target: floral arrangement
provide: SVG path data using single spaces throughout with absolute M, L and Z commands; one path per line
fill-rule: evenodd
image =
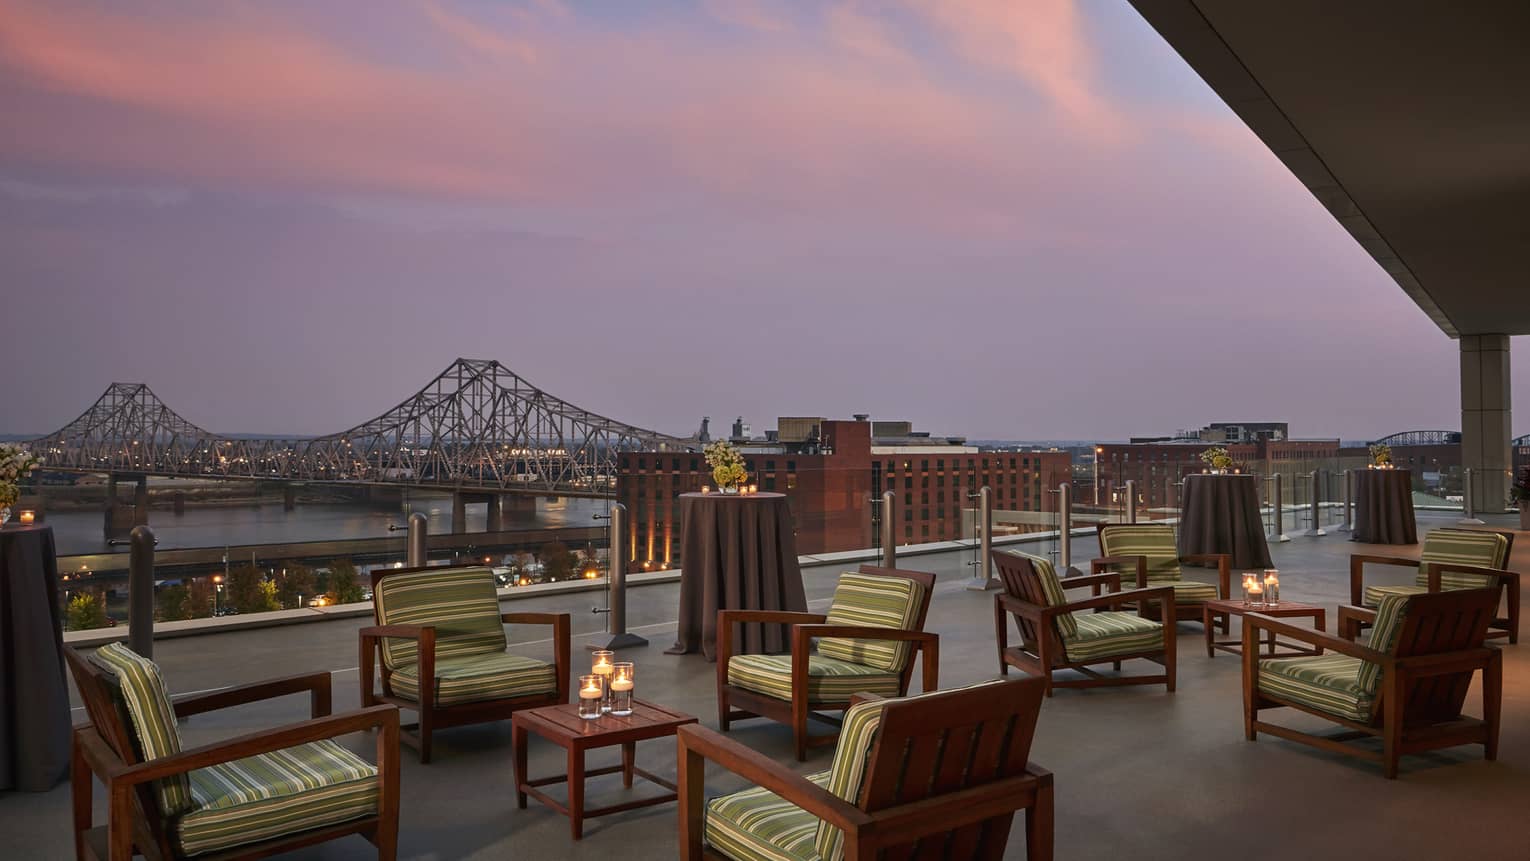
M 0 443 L 0 509 L 9 508 L 19 500 L 19 483 L 25 479 L 42 464 L 41 460 L 32 455 L 30 451 L 18 445 Z
M 1233 460 L 1227 449 L 1223 447 L 1212 447 L 1200 453 L 1200 459 L 1212 469 L 1221 471 L 1229 469 L 1233 465 Z
M 742 454 L 728 441 L 720 440 L 705 447 L 704 456 L 707 463 L 712 469 L 713 478 L 719 489 L 725 491 L 735 489 L 744 483 L 748 474 Z
M 1369 452 L 1373 465 L 1379 467 L 1390 467 L 1392 464 L 1392 457 L 1390 445 L 1379 443 L 1369 445 Z

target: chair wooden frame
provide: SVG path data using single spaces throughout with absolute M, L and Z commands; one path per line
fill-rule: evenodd
M 1492 638 L 1506 637 L 1510 644 L 1517 644 L 1519 638 L 1521 587 L 1519 575 L 1507 569 L 1507 561 L 1511 558 L 1515 533 L 1501 530 L 1475 530 L 1457 529 L 1462 532 L 1491 532 L 1505 537 L 1505 569 L 1442 563 L 1426 564 L 1427 590 L 1432 593 L 1442 591 L 1440 577 L 1441 573 L 1468 573 L 1490 578 L 1499 581 L 1507 598 L 1507 614 L 1499 617 L 1495 609 L 1488 636 Z M 1350 604 L 1340 607 L 1338 631 L 1351 640 L 1364 628 L 1369 627 L 1375 611 L 1364 606 L 1364 569 L 1366 565 L 1385 565 L 1409 568 L 1416 571 L 1421 563 L 1418 558 L 1353 553 L 1350 558 Z M 1454 527 L 1439 527 L 1450 531 Z
M 1252 742 L 1260 732 L 1326 750 L 1381 762 L 1386 779 L 1396 778 L 1401 755 L 1472 743 L 1483 744 L 1485 760 L 1497 759 L 1502 697 L 1502 650 L 1481 645 L 1499 600 L 1498 588 L 1427 593 L 1412 598 L 1392 653 L 1385 653 L 1337 636 L 1292 625 L 1264 614 L 1251 613 L 1244 616 L 1243 690 L 1245 734 Z M 1259 690 L 1257 647 L 1260 630 L 1285 636 L 1326 650 L 1380 664 L 1382 671 L 1381 685 L 1368 722 L 1350 720 Z M 1347 729 L 1337 735 L 1319 736 L 1259 720 L 1259 711 L 1279 707 L 1291 708 L 1339 724 Z M 1460 714 L 1474 673 L 1482 672 L 1483 718 L 1475 719 Z M 1381 738 L 1384 746 L 1380 754 L 1345 743 L 1368 737 Z
M 431 762 L 432 734 L 439 729 L 510 719 L 516 710 L 568 702 L 571 659 L 571 626 L 569 613 L 500 613 L 501 624 L 547 625 L 551 627 L 555 659 L 556 689 L 553 693 L 482 701 L 446 706 L 435 703 L 436 627 L 429 625 L 382 625 L 375 597 L 380 582 L 390 576 L 423 571 L 446 571 L 446 567 L 374 569 L 371 576 L 375 625 L 360 629 L 359 674 L 362 706 L 366 708 L 381 702 L 416 711 L 418 722 L 401 726 L 400 741 L 415 748 L 422 764 Z M 413 700 L 394 693 L 391 683 L 392 672 L 381 658 L 384 641 L 389 637 L 416 640 L 419 669 L 419 700 Z M 374 686 L 375 676 L 380 676 L 381 694 Z
M 1163 648 L 1116 655 L 1080 662 L 1069 661 L 1055 618 L 1065 613 L 1089 610 L 1099 611 L 1133 605 L 1141 617 L 1148 618 L 1146 608 L 1148 601 L 1163 601 L 1169 618 L 1178 618 L 1172 587 L 1166 586 L 1121 591 L 1118 572 L 1058 579 L 1064 589 L 1091 587 L 1094 596 L 1054 607 L 1048 606 L 1034 565 L 1024 557 L 996 549 L 991 555 L 1006 590 L 994 596 L 994 624 L 1001 676 L 1007 675 L 1010 665 L 1045 680 L 1045 696 L 1051 697 L 1054 688 L 1079 688 L 1163 683 L 1171 694 L 1176 688 L 1176 638 L 1173 622 L 1160 622 L 1164 627 Z M 1120 672 L 1122 661 L 1141 657 L 1163 665 L 1164 673 L 1151 675 L 1104 676 L 1089 668 L 1107 662 Z M 1009 646 L 1006 613 L 1013 616 L 1023 642 L 1018 646 Z M 1082 679 L 1056 679 L 1053 673 L 1066 668 L 1086 676 Z M 1109 593 L 1100 594 L 1100 587 L 1108 587 Z
M 1216 567 L 1218 574 L 1218 597 L 1224 600 L 1231 598 L 1231 554 L 1181 554 L 1177 558 L 1181 564 L 1207 565 Z M 1091 560 L 1091 575 L 1097 575 L 1109 572 L 1112 566 L 1127 566 L 1134 568 L 1135 588 L 1149 588 L 1147 577 L 1147 557 L 1140 555 L 1103 556 Z M 1180 601 L 1175 606 L 1175 621 L 1203 622 L 1204 601 Z M 1098 523 L 1096 529 L 1100 552 L 1104 554 L 1104 533 L 1107 528 L 1120 524 Z M 1162 617 L 1155 604 L 1149 607 L 1145 618 L 1161 621 Z M 1224 633 L 1228 632 L 1230 621 L 1225 615 L 1216 621 Z M 1172 526 L 1163 526 L 1172 532 Z
M 1054 841 L 1053 775 L 1027 760 L 1034 721 L 1023 738 L 1010 738 L 1009 725 L 1025 723 L 1011 718 L 1025 709 L 1039 710 L 1042 680 L 1030 679 L 974 691 L 954 691 L 888 705 L 869 758 L 860 796 L 855 803 L 845 801 L 764 755 L 698 724 L 678 728 L 680 858 L 686 861 L 723 858 L 704 844 L 704 771 L 708 760 L 843 830 L 846 861 L 867 861 L 880 857 L 1002 858 L 1015 811 L 1025 809 L 1026 857 L 1032 861 L 1051 861 Z M 862 693 L 853 701 L 879 699 Z
M 386 704 L 331 716 L 331 676 L 327 672 L 292 676 L 175 699 L 173 705 L 176 719 L 306 691 L 310 694 L 311 719 L 181 751 L 177 754 L 146 761 L 141 758 L 124 710 L 115 702 L 116 677 L 71 647 L 64 653 L 91 722 L 74 728 L 71 767 L 71 797 L 76 859 L 96 861 L 130 861 L 135 851 L 151 861 L 183 859 L 173 839 L 170 821 L 162 814 L 153 781 L 248 757 L 357 732 L 376 730 L 376 758 L 380 794 L 377 814 L 197 856 L 198 861 L 256 859 L 357 833 L 376 846 L 378 859 L 390 861 L 396 857 L 399 804 L 398 710 Z M 93 778 L 103 782 L 109 800 L 107 824 L 96 827 L 93 816 Z
M 938 688 L 939 636 L 923 630 L 936 578 L 930 573 L 861 565 L 858 574 L 912 579 L 923 587 L 913 627 L 905 629 L 827 624 L 825 614 L 786 611 L 724 610 L 718 612 L 716 678 L 719 728 L 727 733 L 733 720 L 762 717 L 792 726 L 797 761 L 805 761 L 808 748 L 834 744 L 839 734 L 808 735 L 809 718 L 838 726 L 838 718 L 823 712 L 842 712 L 850 706 L 850 700 L 808 701 L 808 671 L 812 640 L 825 637 L 908 641 L 913 647 L 899 678 L 899 697 L 907 694 L 912 675 L 916 650 L 919 654 L 924 692 Z M 728 683 L 728 664 L 734 653 L 734 626 L 743 623 L 776 623 L 789 625 L 792 695 L 789 702 Z

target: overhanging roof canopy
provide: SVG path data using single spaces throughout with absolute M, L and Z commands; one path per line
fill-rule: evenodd
M 1475 0 L 1465 4 L 1432 0 L 1130 0 L 1139 11 L 1417 303 L 1449 335 L 1530 334 L 1530 3 L 1525 0 Z

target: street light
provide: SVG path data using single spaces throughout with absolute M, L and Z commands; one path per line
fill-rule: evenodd
M 223 588 L 224 576 L 220 574 L 214 574 L 211 579 L 215 587 L 214 596 L 214 617 L 218 616 L 219 606 L 219 594 Z
M 1100 495 L 1099 472 L 1100 461 L 1103 451 L 1103 447 L 1096 445 L 1093 463 L 1093 502 L 1096 507 L 1100 504 Z

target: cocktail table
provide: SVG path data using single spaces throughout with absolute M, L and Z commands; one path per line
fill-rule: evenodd
M 1325 631 L 1326 610 L 1321 606 L 1289 601 L 1282 601 L 1274 607 L 1246 607 L 1241 599 L 1213 599 L 1206 602 L 1203 611 L 1203 622 L 1208 657 L 1214 657 L 1217 649 L 1240 655 L 1242 651 L 1242 639 L 1215 640 L 1214 620 L 1218 617 L 1242 616 L 1249 612 L 1260 613 L 1278 618 L 1291 617 L 1311 617 L 1317 631 Z M 1272 657 L 1322 655 L 1322 648 L 1313 649 L 1278 640 L 1271 631 L 1264 641 L 1267 650 L 1266 655 Z
M 679 726 L 698 722 L 696 717 L 635 699 L 633 714 L 625 716 L 607 715 L 589 720 L 578 717 L 576 704 L 560 704 L 515 712 L 512 719 L 515 776 L 518 808 L 526 809 L 528 794 L 570 818 L 572 839 L 581 840 L 584 819 L 675 801 L 676 784 L 634 766 L 635 742 L 673 736 Z M 585 778 L 589 777 L 621 772 L 624 787 L 631 788 L 634 774 L 669 791 L 664 794 L 587 810 L 584 805 Z M 532 779 L 527 776 L 528 735 L 533 733 L 564 748 L 567 753 L 567 774 Z M 622 748 L 622 764 L 585 770 L 585 754 L 587 750 L 616 745 Z M 536 787 L 563 782 L 568 784 L 567 803 L 561 803 Z

